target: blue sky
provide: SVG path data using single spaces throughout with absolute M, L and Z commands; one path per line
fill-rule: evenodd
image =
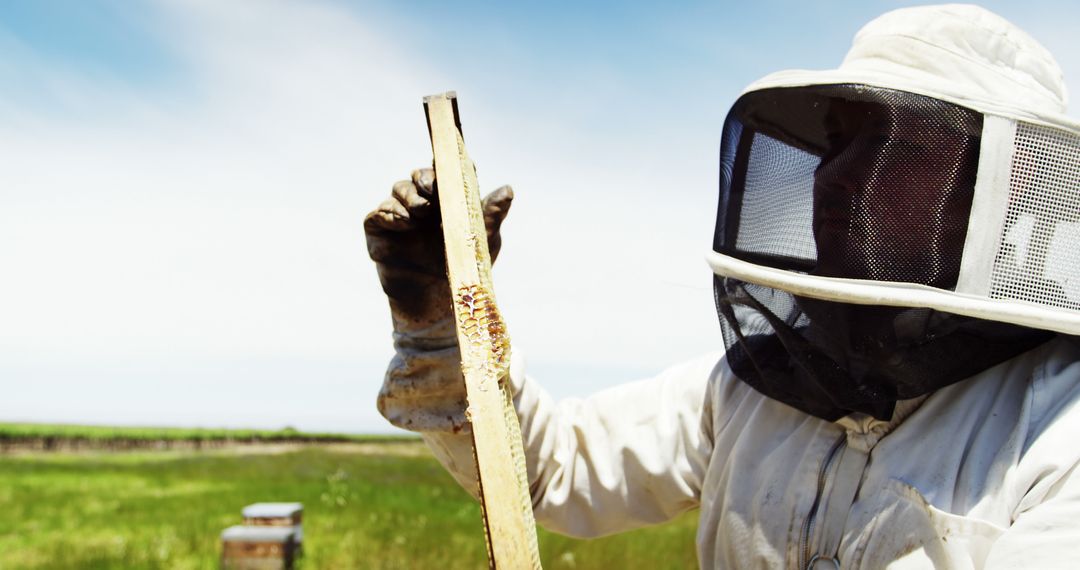
M 711 238 L 720 122 L 740 89 L 763 74 L 783 68 L 836 66 L 857 29 L 873 16 L 909 2 L 565 2 L 527 3 L 46 0 L 0 3 L 0 268 L 0 419 L 132 424 L 261 426 L 370 432 L 390 429 L 374 410 L 374 399 L 390 354 L 389 316 L 363 243 L 360 221 L 408 171 L 431 160 L 420 103 L 423 94 L 458 90 L 466 138 L 486 188 L 512 182 L 518 194 L 495 279 L 516 349 L 527 355 L 530 372 L 558 397 L 580 395 L 654 373 L 676 361 L 722 346 L 703 255 Z M 1078 9 L 1065 2 L 990 3 L 1053 50 L 1077 94 L 1080 52 L 1073 44 Z
M 150 5 L 107 1 L 85 2 L 74 0 L 53 0 L 48 2 L 9 2 L 0 7 L 0 15 L 6 31 L 31 46 L 36 53 L 61 65 L 104 70 L 141 82 L 173 68 L 177 62 L 171 58 L 165 46 L 155 41 L 153 24 L 156 16 Z

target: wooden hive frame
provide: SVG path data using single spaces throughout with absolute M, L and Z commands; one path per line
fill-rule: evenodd
M 507 379 L 510 354 L 510 346 L 504 323 L 496 307 L 491 277 L 491 263 L 475 168 L 466 151 L 461 132 L 456 93 L 451 92 L 423 98 L 431 137 L 446 253 L 447 268 L 457 325 L 457 335 L 468 402 L 466 414 L 472 425 L 472 433 L 490 567 L 501 569 L 541 568 L 520 429 Z

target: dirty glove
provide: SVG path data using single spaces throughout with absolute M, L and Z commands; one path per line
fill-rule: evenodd
M 466 398 L 445 261 L 445 255 L 434 173 L 430 168 L 413 171 L 411 178 L 394 184 L 391 196 L 365 218 L 364 224 L 369 254 L 375 262 L 383 289 L 389 300 L 394 331 L 395 356 L 389 366 L 378 399 L 378 410 L 395 426 L 416 431 L 460 431 L 468 427 L 465 417 Z M 495 260 L 501 245 L 499 229 L 511 205 L 514 191 L 508 186 L 502 186 L 490 194 L 481 202 L 491 259 Z

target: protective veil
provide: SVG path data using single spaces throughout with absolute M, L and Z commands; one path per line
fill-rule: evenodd
M 736 101 L 723 127 L 719 209 L 712 255 L 716 298 L 732 372 L 763 394 L 830 421 L 855 411 L 889 419 L 896 401 L 919 396 L 968 377 L 1048 340 L 1054 331 L 1080 334 L 1080 127 L 1064 117 L 1065 94 L 1057 64 L 1041 45 L 990 13 L 973 9 L 976 27 L 920 17 L 926 12 L 900 10 L 872 22 L 857 35 L 852 49 L 838 70 L 780 72 L 755 83 Z

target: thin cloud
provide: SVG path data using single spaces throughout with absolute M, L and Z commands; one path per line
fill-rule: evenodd
M 499 299 L 517 349 L 529 352 L 532 369 L 555 395 L 583 395 L 721 345 L 703 253 L 709 245 L 715 205 L 715 158 L 723 113 L 744 80 L 701 68 L 709 55 L 697 40 L 677 44 L 691 56 L 686 70 L 668 64 L 678 58 L 654 60 L 670 83 L 648 90 L 650 69 L 592 59 L 535 64 L 545 51 L 507 28 L 489 36 L 464 33 L 456 60 L 432 48 L 432 23 L 394 15 L 394 8 L 337 3 L 169 1 L 152 4 L 156 18 L 141 20 L 174 67 L 152 85 L 56 62 L 9 35 L 0 37 L 0 82 L 24 84 L 22 92 L 0 90 L 0 197 L 0 267 L 0 387 L 13 396 L 0 403 L 0 417 L 69 421 L 187 423 L 384 431 L 389 428 L 374 411 L 374 400 L 391 348 L 389 313 L 363 243 L 361 220 L 408 171 L 431 160 L 419 98 L 449 88 L 461 92 L 465 135 L 485 189 L 510 182 L 518 192 L 495 273 Z M 656 22 L 652 38 L 676 33 L 678 17 Z M 783 31 L 766 31 L 780 50 L 791 50 Z M 254 394 L 258 406 L 240 406 Z

